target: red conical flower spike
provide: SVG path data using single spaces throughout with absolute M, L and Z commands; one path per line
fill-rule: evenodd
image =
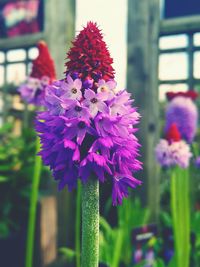
M 44 41 L 39 41 L 37 46 L 39 51 L 39 55 L 38 56 L 32 63 L 33 63 L 31 75 L 30 75 L 31 77 L 40 79 L 44 76 L 46 76 L 50 78 L 50 81 L 52 81 L 56 79 L 56 76 L 54 63 L 52 58 L 49 52 L 47 45 Z
M 198 93 L 192 90 L 190 90 L 186 92 L 167 92 L 166 94 L 168 101 L 170 101 L 176 97 L 180 96 L 184 97 L 189 98 L 194 101 L 198 97 Z
M 103 40 L 103 36 L 101 32 L 98 28 L 96 23 L 89 22 L 85 28 L 81 31 L 73 43 L 73 46 L 68 53 L 66 57 L 70 60 L 65 64 L 67 68 L 66 74 L 76 75 L 84 81 L 92 79 L 96 82 L 100 79 L 107 81 L 114 78 L 114 70 L 112 66 L 113 60 L 111 57 L 105 42 Z
M 168 133 L 167 131 L 166 139 L 170 142 L 177 142 L 181 140 L 181 135 L 176 124 L 174 122 L 170 127 Z

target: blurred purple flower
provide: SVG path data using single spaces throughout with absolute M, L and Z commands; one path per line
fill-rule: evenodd
M 26 82 L 27 83 L 22 84 L 18 89 L 19 93 L 20 93 L 23 100 L 30 104 L 33 104 L 37 106 L 40 106 L 44 104 L 44 91 L 47 84 L 47 79 L 45 79 L 49 77 L 44 77 L 41 80 L 37 78 L 29 77 Z
M 164 139 L 161 139 L 159 143 L 157 145 L 155 150 L 156 156 L 156 158 L 160 165 L 164 167 L 171 167 L 177 165 L 181 167 L 182 168 L 187 168 L 189 165 L 190 159 L 192 156 L 189 145 L 184 141 L 183 140 L 175 142 L 171 142 L 171 143 Z
M 54 62 L 49 52 L 47 44 L 43 41 L 39 41 L 37 44 L 38 50 L 38 54 L 37 58 L 32 61 L 32 65 L 31 72 L 25 83 L 21 85 L 18 89 L 19 93 L 20 93 L 23 100 L 28 103 L 38 106 L 43 106 L 44 104 L 44 99 L 46 86 L 52 83 L 56 78 L 56 76 Z
M 198 113 L 196 105 L 195 105 L 191 99 L 179 96 L 171 100 L 167 106 L 166 113 L 166 125 L 165 130 L 167 133 L 170 127 L 175 122 L 177 126 L 182 138 L 188 142 L 191 143 L 193 140 L 195 136 L 197 129 Z

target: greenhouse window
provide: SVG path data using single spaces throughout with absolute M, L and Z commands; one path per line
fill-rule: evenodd
M 160 54 L 159 57 L 159 69 L 158 73 L 159 81 L 159 97 L 160 101 L 165 101 L 165 93 L 169 91 L 181 91 L 192 90 L 197 88 L 199 92 L 200 84 L 200 32 L 186 32 L 179 34 L 171 34 L 160 36 L 159 43 Z

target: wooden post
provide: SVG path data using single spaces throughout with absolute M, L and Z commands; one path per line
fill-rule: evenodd
M 57 210 L 56 198 L 52 196 L 45 196 L 47 197 L 42 197 L 39 202 L 39 214 L 38 231 L 39 237 L 38 235 L 39 254 L 41 267 L 45 267 L 46 266 L 54 261 L 55 261 L 57 254 L 57 217 L 56 208 Z
M 73 40 L 75 33 L 75 0 L 49 0 L 45 2 L 45 38 L 47 42 L 56 65 L 57 77 L 59 79 L 64 77 L 63 73 L 65 69 L 64 64 L 66 60 L 66 53 L 71 45 L 71 41 Z
M 147 204 L 151 212 L 152 220 L 155 220 L 158 213 L 159 203 L 159 189 L 158 168 L 155 159 L 154 152 L 155 146 L 158 140 L 159 128 L 159 114 L 158 91 L 158 43 L 160 19 L 159 12 L 159 0 L 128 0 L 128 68 L 127 87 L 130 92 L 132 92 L 136 103 L 142 116 L 138 134 L 142 147 L 141 151 L 144 170 L 139 174 L 143 184 L 140 190 L 145 204 Z
M 49 0 L 45 2 L 45 35 L 45 39 L 47 42 L 50 49 L 51 54 L 55 62 L 57 75 L 57 79 L 65 78 L 63 73 L 65 69 L 64 64 L 66 60 L 66 53 L 70 46 L 75 33 L 75 0 Z M 66 189 L 61 192 L 57 193 L 58 201 L 57 208 L 58 206 L 58 246 L 63 246 L 69 245 L 73 242 L 74 234 L 73 236 L 74 230 L 74 216 L 73 216 L 75 209 L 75 196 L 71 194 Z

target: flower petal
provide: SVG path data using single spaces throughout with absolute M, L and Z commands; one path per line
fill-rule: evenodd
M 86 89 L 88 90 L 85 90 L 84 97 L 88 100 L 90 100 L 96 96 L 95 92 L 90 89 Z

